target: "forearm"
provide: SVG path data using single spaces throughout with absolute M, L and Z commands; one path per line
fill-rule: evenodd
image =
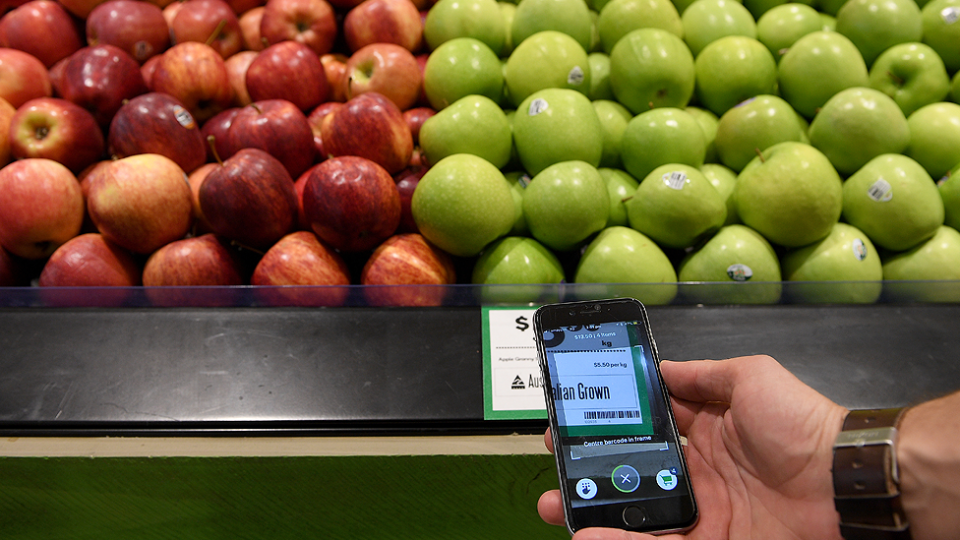
M 960 538 L 960 450 L 960 391 L 946 397 L 924 403 L 907 410 L 899 425 L 899 441 L 897 452 L 903 506 L 911 526 L 913 540 L 943 540 Z

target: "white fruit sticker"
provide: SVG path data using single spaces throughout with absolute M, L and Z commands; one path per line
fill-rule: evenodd
M 867 256 L 867 249 L 865 244 L 862 239 L 857 238 L 852 241 L 852 250 L 855 256 L 858 261 L 863 261 Z
M 868 189 L 867 193 L 870 198 L 878 202 L 889 202 L 892 198 L 892 187 L 887 181 L 882 178 L 878 178 Z
M 532 179 L 529 175 L 530 174 L 523 174 L 518 178 L 518 182 L 521 187 L 525 189 L 530 183 Z
M 567 84 L 574 85 L 579 85 L 583 83 L 585 77 L 583 69 L 579 66 L 574 66 L 568 74 L 567 80 Z
M 687 180 L 686 175 L 680 171 L 675 171 L 663 175 L 662 178 L 665 184 L 669 187 L 676 190 L 682 190 Z
M 178 105 L 174 107 L 174 114 L 176 119 L 181 126 L 188 129 L 193 129 L 197 127 L 193 117 L 189 112 L 189 111 Z
M 732 280 L 741 282 L 750 280 L 752 277 L 752 269 L 748 266 L 738 263 L 729 266 L 726 271 L 727 274 Z
M 947 7 L 941 10 L 940 14 L 945 24 L 954 24 L 960 17 L 960 7 L 953 6 Z
M 528 116 L 535 116 L 547 110 L 549 106 L 546 100 L 542 98 L 537 98 L 532 101 L 528 109 Z

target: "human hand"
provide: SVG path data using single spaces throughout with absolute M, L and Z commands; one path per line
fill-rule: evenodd
M 832 447 L 847 411 L 803 383 L 770 357 L 756 356 L 717 361 L 661 362 L 661 373 L 670 393 L 679 431 L 688 438 L 685 455 L 700 515 L 698 524 L 686 534 L 661 537 L 718 540 L 755 538 L 760 539 L 840 540 L 839 517 L 834 507 L 832 475 Z M 563 508 L 558 489 L 543 494 L 538 504 L 538 512 L 547 523 L 563 525 Z M 613 529 L 585 529 L 577 532 L 573 540 L 640 540 L 654 537 Z M 544 438 L 548 448 L 554 451 L 548 432 Z

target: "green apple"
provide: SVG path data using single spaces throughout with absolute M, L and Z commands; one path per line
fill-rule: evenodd
M 944 224 L 956 229 L 960 229 L 960 162 L 947 175 L 938 181 L 938 190 L 944 205 L 945 216 L 944 220 Z
M 499 59 L 489 47 L 481 41 L 471 38 L 455 38 L 444 43 L 431 53 L 424 67 L 423 80 L 423 88 L 431 107 L 438 111 L 467 95 L 477 94 L 485 96 L 499 103 L 502 95 L 504 85 L 503 70 Z
M 836 31 L 836 17 L 822 12 L 820 14 L 822 25 L 821 31 L 828 31 L 832 32 Z
M 529 230 L 522 208 L 524 191 L 531 179 L 529 175 L 521 171 L 514 171 L 503 174 L 510 186 L 515 208 L 515 214 L 516 218 L 512 227 L 508 234 L 516 236 L 529 236 Z
M 591 100 L 614 100 L 615 98 L 609 81 L 610 75 L 610 58 L 606 53 L 600 52 L 593 52 L 588 55 L 588 62 L 590 67 L 591 79 L 591 85 L 588 96 Z
M 753 16 L 758 21 L 764 14 L 778 6 L 788 3 L 788 0 L 744 0 L 743 4 Z M 800 3 L 812 6 L 816 5 L 819 0 L 798 0 Z
M 736 224 L 740 222 L 736 209 L 735 200 L 733 195 L 736 187 L 737 173 L 729 168 L 721 164 L 709 163 L 704 165 L 699 169 L 720 194 L 726 204 L 727 212 L 724 225 Z
M 835 19 L 836 15 L 846 2 L 848 0 L 820 0 L 815 4 L 817 9 L 821 14 Z
M 781 98 L 773 95 L 759 95 L 735 106 L 722 115 L 718 123 L 716 138 L 717 155 L 722 163 L 735 171 L 740 171 L 763 150 L 781 142 L 792 141 L 803 142 L 803 128 L 797 119 L 797 114 L 789 104 Z
M 892 300 L 899 301 L 930 302 L 960 302 L 960 237 L 960 233 L 951 227 L 941 226 L 932 238 L 909 250 L 885 257 L 882 265 L 887 291 Z M 896 283 L 902 280 L 906 283 Z
M 489 243 L 508 233 L 516 220 L 516 210 L 509 184 L 499 170 L 485 159 L 469 154 L 457 154 L 446 158 L 431 167 L 419 182 L 411 200 L 411 211 L 415 222 L 422 235 L 443 250 L 454 255 L 467 257 L 476 255 Z
M 705 138 L 706 148 L 704 159 L 704 163 L 716 163 L 718 159 L 715 142 L 719 121 L 718 116 L 708 110 L 698 107 L 688 106 L 684 110 L 693 116 L 702 129 Z
M 751 38 L 757 38 L 757 26 L 752 15 L 741 3 L 734 0 L 697 0 L 686 9 L 681 17 L 684 39 L 694 56 L 698 56 L 705 46 L 720 38 L 728 36 L 743 36 Z
M 570 36 L 578 42 L 584 50 L 589 51 L 592 47 L 592 32 L 589 8 L 584 0 L 524 0 L 518 4 L 511 32 L 513 46 L 518 46 L 527 38 L 539 32 L 549 30 L 561 32 Z
M 876 60 L 870 70 L 869 77 L 869 86 L 893 98 L 906 116 L 926 105 L 944 100 L 950 91 L 950 80 L 943 62 L 933 49 L 921 43 L 906 43 L 893 46 L 882 53 Z
M 612 90 L 618 101 L 624 105 L 635 114 L 657 107 L 685 107 L 693 95 L 696 75 L 693 57 L 685 43 L 675 35 L 663 30 L 653 29 L 640 29 L 629 33 L 619 41 L 610 54 L 610 82 Z
M 810 143 L 825 154 L 840 174 L 849 175 L 855 172 L 876 156 L 889 153 L 899 153 L 906 149 L 911 136 L 907 120 L 899 106 L 886 94 L 870 88 L 850 88 L 837 93 L 826 102 L 811 123 L 809 133 Z
M 556 256 L 549 250 L 533 238 L 514 236 L 508 236 L 493 242 L 484 249 L 475 262 L 472 274 L 472 283 L 477 284 L 531 284 L 560 283 L 564 278 L 563 268 Z
M 649 305 L 669 304 L 677 294 L 677 274 L 669 259 L 655 242 L 638 231 L 625 227 L 614 226 L 604 229 L 585 249 L 577 267 L 574 280 L 576 284 L 634 284 L 626 286 L 607 285 L 596 288 L 583 288 L 584 295 L 600 297 L 616 295 L 630 295 Z
M 778 67 L 780 95 L 800 113 L 807 118 L 813 118 L 819 108 L 838 92 L 847 88 L 868 86 L 868 70 L 860 52 L 850 40 L 841 34 L 834 32 L 818 31 L 806 35 L 799 39 L 782 57 Z
M 956 164 L 960 163 L 960 105 L 948 102 L 941 102 L 925 106 L 912 113 L 908 119 L 910 134 L 910 142 L 903 154 L 913 158 L 925 168 L 932 178 L 939 179 Z
M 639 29 L 659 29 L 671 33 L 679 39 L 683 37 L 683 27 L 681 18 L 675 6 L 668 0 L 610 0 L 599 12 L 597 27 L 603 51 L 611 54 L 618 42 L 629 33 Z
M 739 36 L 727 36 L 714 41 L 705 47 L 695 60 L 696 85 L 696 93 L 700 103 L 716 114 L 721 115 L 731 108 L 745 100 L 758 95 L 775 93 L 778 73 L 776 61 L 768 49 L 756 39 Z
M 960 49 L 957 45 L 960 39 L 960 0 L 932 0 L 923 7 L 921 12 L 922 26 L 922 41 L 936 51 L 943 61 L 949 73 L 954 73 L 960 70 Z
M 687 255 L 679 265 L 678 278 L 680 282 L 709 282 L 709 285 L 681 284 L 681 291 L 686 298 L 696 303 L 763 304 L 779 302 L 782 288 L 780 266 L 776 252 L 763 236 L 746 226 L 734 224 L 724 227 L 701 247 Z
M 782 56 L 797 40 L 806 35 L 821 30 L 823 25 L 820 15 L 814 8 L 808 5 L 796 3 L 789 3 L 772 8 L 761 16 L 757 21 L 757 39 L 768 48 L 778 63 Z
M 812 146 L 796 142 L 783 142 L 766 149 L 749 163 L 738 176 L 734 195 L 738 216 L 744 224 L 756 230 L 773 243 L 788 247 L 797 247 L 806 245 L 826 237 L 841 215 L 842 207 L 842 181 L 829 160 L 818 150 Z
M 603 152 L 603 130 L 595 109 L 586 96 L 574 90 L 562 89 L 545 89 L 528 96 L 520 105 L 513 121 L 514 140 L 521 163 L 528 173 L 535 175 L 554 163 L 573 160 L 582 160 L 595 167 L 599 165 Z
M 845 181 L 843 189 L 843 219 L 866 233 L 876 245 L 892 251 L 904 251 L 931 237 L 944 222 L 944 205 L 935 183 L 926 171 L 916 162 L 910 158 L 899 154 L 885 154 L 875 158 Z
M 836 31 L 848 37 L 859 49 L 866 63 L 869 67 L 883 51 L 896 44 L 920 41 L 923 32 L 920 8 L 914 0 L 848 0 L 836 14 Z
M 505 37 L 504 44 L 499 55 L 506 58 L 511 54 L 514 48 L 514 43 L 512 37 L 512 30 L 517 8 L 517 4 L 512 2 L 504 1 L 498 1 L 501 13 L 503 17 L 505 33 Z
M 781 259 L 781 269 L 785 281 L 793 282 L 786 287 L 787 296 L 796 302 L 809 303 L 872 303 L 877 301 L 882 291 L 883 274 L 880 257 L 867 235 L 855 227 L 844 223 L 836 223 L 827 237 L 812 244 L 787 252 Z
M 626 171 L 636 178 L 641 180 L 657 167 L 671 163 L 685 164 L 698 168 L 703 165 L 706 152 L 706 140 L 702 129 L 694 117 L 683 109 L 671 108 L 658 108 L 639 114 L 629 121 L 621 139 L 621 157 Z
M 517 153 L 515 138 L 513 137 L 514 123 L 516 115 L 516 110 L 511 109 L 503 111 L 511 129 L 511 148 L 510 157 L 507 166 L 503 167 L 504 170 L 517 170 L 522 169 L 522 164 L 520 161 L 518 151 Z
M 592 102 L 602 128 L 603 149 L 599 167 L 622 167 L 621 154 L 621 139 L 628 123 L 634 117 L 627 109 L 615 101 L 605 100 L 596 100 Z
M 562 88 L 575 90 L 585 95 L 589 93 L 591 86 L 590 67 L 587 52 L 571 37 L 558 31 L 543 31 L 529 37 L 517 45 L 507 61 L 504 74 L 508 93 L 516 106 L 536 91 L 550 88 Z
M 610 209 L 606 227 L 617 226 L 628 226 L 629 222 L 625 202 L 633 197 L 639 184 L 637 180 L 621 169 L 605 168 L 599 168 L 598 171 L 606 184 L 610 201 Z
M 662 246 L 670 248 L 686 248 L 711 235 L 721 228 L 725 222 L 727 209 L 726 202 L 709 180 L 694 165 L 668 164 L 655 169 L 641 181 L 634 196 L 625 203 L 630 227 L 645 234 Z
M 505 42 L 506 30 L 502 13 L 496 0 L 439 0 L 430 9 L 424 21 L 424 38 L 429 49 L 435 50 L 446 41 L 460 37 L 472 37 L 484 43 L 499 57 Z
M 610 201 L 606 183 L 595 167 L 583 161 L 566 161 L 551 165 L 532 178 L 523 195 L 523 212 L 532 236 L 549 248 L 559 251 L 567 251 L 576 247 L 589 237 L 605 227 L 610 209 Z
M 469 95 L 458 100 L 429 118 L 422 124 L 419 135 L 420 146 L 427 163 L 434 164 L 451 155 L 464 153 L 476 155 L 485 159 L 499 169 L 507 165 L 510 159 L 512 144 L 511 126 L 501 108 L 489 98 L 481 95 Z

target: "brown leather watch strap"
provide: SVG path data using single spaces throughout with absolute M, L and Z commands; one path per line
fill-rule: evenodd
M 833 475 L 836 507 L 841 517 L 841 533 L 846 540 L 910 540 L 909 527 L 900 502 L 899 483 L 895 454 L 897 432 L 895 427 L 904 409 L 884 409 L 880 410 L 850 411 L 834 447 Z

